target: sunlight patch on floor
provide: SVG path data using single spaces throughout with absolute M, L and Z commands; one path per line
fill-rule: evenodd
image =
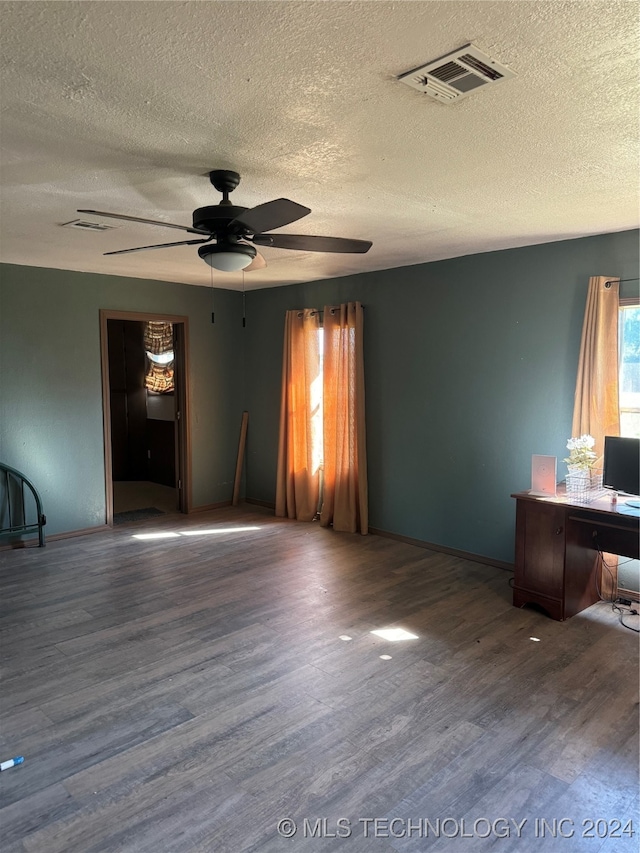
M 180 532 L 180 536 L 192 536 L 242 532 L 255 531 L 262 529 L 257 526 L 244 526 L 242 527 L 218 528 L 184 531 Z
M 418 636 L 409 632 L 402 628 L 387 628 L 383 629 L 379 629 L 369 632 L 384 639 L 393 642 L 405 640 L 413 640 L 418 639 Z
M 133 538 L 144 540 L 166 539 L 173 538 L 179 538 L 179 534 L 170 532 L 157 532 L 153 533 L 149 533 L 133 534 Z
M 132 537 L 140 540 L 147 540 L 176 538 L 194 536 L 247 532 L 260 530 L 261 528 L 257 526 L 242 526 L 240 527 L 229 527 L 182 531 L 174 532 L 155 532 L 132 534 Z

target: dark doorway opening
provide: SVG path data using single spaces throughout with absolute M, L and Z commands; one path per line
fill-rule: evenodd
M 101 315 L 102 339 L 103 398 L 105 427 L 105 464 L 107 524 L 115 524 L 144 519 L 172 512 L 189 512 L 189 470 L 187 383 L 187 331 L 186 318 L 103 311 Z

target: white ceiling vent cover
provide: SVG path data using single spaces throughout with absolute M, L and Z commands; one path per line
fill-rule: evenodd
M 398 79 L 403 83 L 443 103 L 457 101 L 467 96 L 480 87 L 516 76 L 514 72 L 505 67 L 470 43 L 463 47 L 434 61 L 406 73 L 399 75 Z

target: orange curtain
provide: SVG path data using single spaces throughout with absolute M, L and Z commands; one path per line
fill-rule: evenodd
M 594 450 L 600 458 L 604 451 L 604 435 L 618 436 L 620 432 L 619 411 L 618 321 L 619 305 L 619 279 L 602 276 L 592 276 L 590 280 L 583 326 L 573 413 L 572 436 L 591 435 L 595 440 Z M 609 600 L 617 597 L 617 556 L 605 554 L 605 560 L 609 568 L 600 565 L 600 587 L 602 595 Z
M 321 436 L 321 378 L 319 340 L 320 318 L 318 310 L 286 312 L 278 459 L 276 491 L 276 515 L 310 522 L 317 513 L 319 496 L 319 479 Z
M 323 365 L 323 444 L 324 474 L 322 508 L 320 515 L 321 526 L 333 524 L 334 530 L 366 534 L 368 530 L 368 503 L 365 432 L 363 344 L 363 307 L 358 301 L 336 307 L 326 306 L 323 313 L 324 360 Z
M 572 436 L 591 435 L 595 440 L 595 451 L 599 457 L 604 453 L 604 435 L 619 435 L 618 342 L 619 280 L 601 276 L 590 277 L 583 327 L 573 414 Z

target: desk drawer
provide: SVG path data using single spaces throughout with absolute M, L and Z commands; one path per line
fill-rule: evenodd
M 568 517 L 569 541 L 587 545 L 594 549 L 635 559 L 640 559 L 639 519 L 632 517 L 620 517 L 610 521 L 594 514 L 571 512 Z

